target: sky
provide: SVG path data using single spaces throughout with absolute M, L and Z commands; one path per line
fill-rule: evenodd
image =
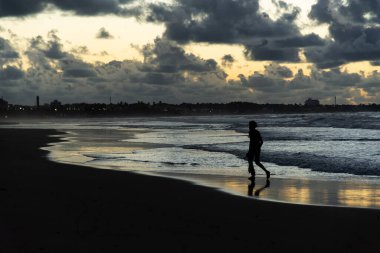
M 56 99 L 64 103 L 108 103 L 111 96 L 113 102 L 146 102 L 189 103 L 206 102 L 221 103 L 237 101 L 260 103 L 302 104 L 307 98 L 319 99 L 322 104 L 333 104 L 336 96 L 338 104 L 361 104 L 380 103 L 380 0 L 282 0 L 120 0 L 0 0 L 0 97 L 13 104 L 33 105 L 38 95 L 42 103 L 48 103 Z

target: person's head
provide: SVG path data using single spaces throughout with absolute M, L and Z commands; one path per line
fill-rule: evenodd
M 257 127 L 257 123 L 256 122 L 252 120 L 252 121 L 249 122 L 249 129 L 255 129 Z

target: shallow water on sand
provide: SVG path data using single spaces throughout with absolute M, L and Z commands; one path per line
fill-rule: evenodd
M 51 128 L 65 131 L 65 141 L 46 148 L 51 151 L 50 158 L 56 161 L 110 169 L 133 171 L 189 180 L 195 183 L 214 187 L 233 194 L 262 199 L 307 204 L 333 205 L 380 208 L 380 115 L 375 113 L 360 113 L 355 115 L 345 114 L 270 115 L 153 118 L 119 118 L 50 120 L 45 122 L 25 121 L 14 127 Z M 273 175 L 268 183 L 261 170 L 256 168 L 257 179 L 253 182 L 248 180 L 247 163 L 243 158 L 248 148 L 247 122 L 252 119 L 259 122 L 259 129 L 264 139 L 262 161 Z

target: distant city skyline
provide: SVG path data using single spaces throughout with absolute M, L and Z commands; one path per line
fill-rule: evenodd
M 42 104 L 57 99 L 65 103 L 108 103 L 110 96 L 114 101 L 143 102 L 163 101 L 169 103 L 198 102 L 225 103 L 235 101 L 243 101 L 257 103 L 302 103 L 308 98 L 318 99 L 322 104 L 334 104 L 335 97 L 342 104 L 380 103 L 380 0 L 316 0 L 312 1 L 290 0 L 281 1 L 247 0 L 163 0 L 159 1 L 115 0 L 110 1 L 102 0 L 65 1 L 61 0 L 36 0 L 27 4 L 21 0 L 0 0 L 0 96 L 10 103 L 34 105 L 36 96 L 40 96 Z
M 6 101 L 0 98 L 0 118 L 7 119 L 22 117 L 34 118 L 49 117 L 115 117 L 142 116 L 148 117 L 151 116 L 184 116 L 207 115 L 234 115 L 271 114 L 275 113 L 279 114 L 286 113 L 296 114 L 315 113 L 331 113 L 354 112 L 380 112 L 380 104 L 358 105 L 337 104 L 329 105 L 320 104 L 319 100 L 309 98 L 302 104 L 261 104 L 246 102 L 214 103 L 191 103 L 171 104 L 160 101 L 151 103 L 147 103 L 140 101 L 133 103 L 127 103 L 122 101 L 115 103 L 75 103 L 63 103 L 58 100 L 54 100 L 49 103 L 39 104 L 39 98 L 37 95 L 36 104 L 32 106 L 16 104 L 10 104 Z

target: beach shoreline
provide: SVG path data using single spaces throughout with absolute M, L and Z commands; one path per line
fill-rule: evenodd
M 359 252 L 376 249 L 378 245 L 380 218 L 380 210 L 372 209 L 298 205 L 265 201 L 230 195 L 214 189 L 168 178 L 150 176 L 127 172 L 104 170 L 87 167 L 57 163 L 47 159 L 47 151 L 39 149 L 50 143 L 59 141 L 58 137 L 48 137 L 58 133 L 53 130 L 19 129 L 0 129 L 0 144 L 2 152 L 2 165 L 0 171 L 0 241 L 0 252 L 114 252 L 160 250 L 172 252 L 237 252 L 256 249 L 270 251 L 291 249 L 296 251 L 319 252 L 324 250 L 342 252 Z
M 277 175 L 272 170 L 273 164 L 265 163 L 272 172 L 272 178 L 267 182 L 264 174 L 261 170 L 257 171 L 255 180 L 248 180 L 247 165 L 224 168 L 216 167 L 212 169 L 203 169 L 204 164 L 198 164 L 194 167 L 168 162 L 148 162 L 149 158 L 141 156 L 141 160 L 133 158 L 134 154 L 144 151 L 153 150 L 150 155 L 167 155 L 167 153 L 162 154 L 157 150 L 172 146 L 163 144 L 129 141 L 138 133 L 149 131 L 130 129 L 101 131 L 89 135 L 89 130 L 60 130 L 61 134 L 54 135 L 62 140 L 44 149 L 49 151 L 48 158 L 53 161 L 72 165 L 87 166 L 100 169 L 126 171 L 152 176 L 158 176 L 191 182 L 196 185 L 200 185 L 217 189 L 225 193 L 246 197 L 258 198 L 265 200 L 287 203 L 310 205 L 335 206 L 366 208 L 375 208 L 380 209 L 380 184 L 378 177 L 358 176 L 346 174 L 339 175 L 334 173 L 316 175 L 296 174 L 291 171 L 286 174 Z M 207 160 L 218 159 L 221 152 L 217 152 L 218 156 L 208 157 Z M 180 151 L 185 153 L 190 157 L 195 154 L 190 154 L 187 149 Z M 95 143 L 87 143 L 92 139 L 96 139 Z M 114 163 L 119 159 L 120 163 Z

